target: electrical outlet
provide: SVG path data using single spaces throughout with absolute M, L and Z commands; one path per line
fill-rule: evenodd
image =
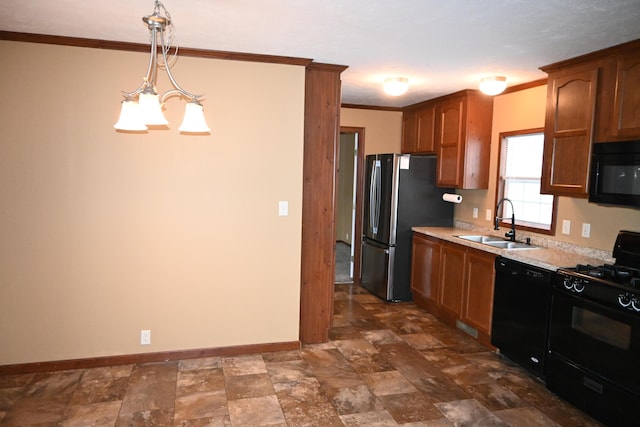
M 475 207 L 473 209 L 473 218 L 477 219 L 478 217 L 478 209 L 479 208 Z
M 563 220 L 562 223 L 562 234 L 564 234 L 569 235 L 570 233 L 571 221 L 569 220 Z
M 140 335 L 140 344 L 143 345 L 150 345 L 151 343 L 151 331 L 149 330 L 141 330 Z
M 581 234 L 583 238 L 589 238 L 590 236 L 590 224 L 588 223 L 583 223 L 582 226 L 582 232 Z
M 493 221 L 492 209 L 486 209 L 485 219 L 488 221 Z

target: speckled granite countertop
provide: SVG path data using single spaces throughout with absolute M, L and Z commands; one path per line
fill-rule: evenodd
M 531 243 L 540 247 L 535 249 L 524 249 L 512 250 L 502 249 L 456 237 L 460 235 L 488 235 L 503 236 L 504 230 L 497 231 L 485 229 L 479 229 L 463 224 L 457 223 L 455 227 L 413 227 L 412 231 L 448 241 L 499 255 L 511 259 L 554 271 L 562 267 L 573 267 L 578 264 L 588 264 L 597 265 L 614 262 L 610 254 L 605 251 L 590 248 L 580 247 L 534 236 L 523 232 L 518 234 L 518 241 L 531 237 Z

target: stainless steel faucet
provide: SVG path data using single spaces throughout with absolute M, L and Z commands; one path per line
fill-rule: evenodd
M 495 223 L 494 230 L 499 230 L 499 224 L 500 220 L 504 219 L 504 217 L 499 217 L 498 215 L 499 209 L 503 202 L 506 201 L 510 203 L 512 212 L 511 221 L 511 229 L 509 232 L 505 233 L 505 237 L 510 239 L 510 241 L 515 242 L 516 239 L 515 222 L 514 206 L 511 200 L 507 198 L 503 198 L 497 203 L 496 210 Z

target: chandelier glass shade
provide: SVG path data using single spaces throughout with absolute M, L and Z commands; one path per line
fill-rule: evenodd
M 210 131 L 204 117 L 202 105 L 195 101 L 186 103 L 184 119 L 178 131 L 182 132 L 205 133 Z
M 479 87 L 482 92 L 488 95 L 492 96 L 497 95 L 501 93 L 505 90 L 507 85 L 506 81 L 506 77 L 502 76 L 494 76 L 481 79 Z
M 393 78 L 388 78 L 384 80 L 383 87 L 384 92 L 392 96 L 399 96 L 407 92 L 409 86 L 408 79 L 404 77 L 391 77 Z
M 176 81 L 172 74 L 168 58 L 172 49 L 173 27 L 170 15 L 160 0 L 156 0 L 153 14 L 141 18 L 147 25 L 150 32 L 150 56 L 147 71 L 142 83 L 137 89 L 131 92 L 123 92 L 124 99 L 122 103 L 120 116 L 113 128 L 124 131 L 147 131 L 149 126 L 167 126 L 168 122 L 162 111 L 162 107 L 167 99 L 172 96 L 179 96 L 187 99 L 184 118 L 178 131 L 186 133 L 208 133 L 211 129 L 207 126 L 202 106 L 199 100 L 203 95 L 197 95 L 183 89 Z M 158 69 L 164 69 L 173 87 L 160 96 L 156 90 L 156 84 Z M 173 55 L 177 55 L 177 47 L 175 47 Z

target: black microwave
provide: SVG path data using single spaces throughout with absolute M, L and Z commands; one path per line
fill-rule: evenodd
M 628 142 L 619 142 L 597 143 L 593 144 L 592 150 L 589 189 L 589 201 L 600 204 L 630 206 L 640 209 L 640 141 L 630 141 Z

